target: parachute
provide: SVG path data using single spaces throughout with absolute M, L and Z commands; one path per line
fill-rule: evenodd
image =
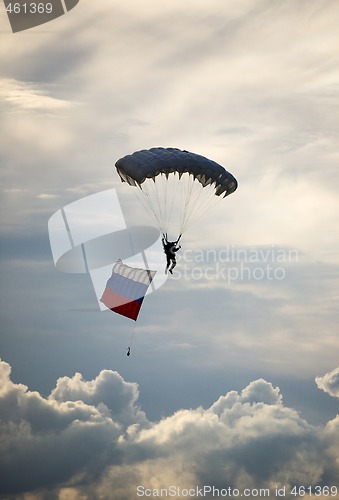
M 192 224 L 197 221 L 216 199 L 224 198 L 234 192 L 237 187 L 237 180 L 219 164 L 200 155 L 175 148 L 163 148 L 159 147 L 146 150 L 137 151 L 118 160 L 115 165 L 121 180 L 137 188 L 138 198 L 160 230 L 164 234 L 174 233 L 179 236 Z
M 119 259 L 115 264 L 112 270 L 112 274 L 107 282 L 106 287 L 100 300 L 107 308 L 117 313 L 136 321 L 140 311 L 143 300 L 148 288 L 151 284 L 156 271 L 131 267 L 125 264 Z

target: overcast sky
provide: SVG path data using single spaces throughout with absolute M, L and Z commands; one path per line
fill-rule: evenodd
M 1 188 L 1 255 L 0 412 L 1 423 L 0 496 L 13 499 L 128 500 L 141 496 L 142 488 L 196 488 L 210 485 L 219 488 L 269 488 L 273 499 L 275 488 L 286 488 L 286 498 L 293 485 L 339 486 L 339 403 L 338 279 L 339 275 L 338 179 L 339 3 L 335 0 L 219 0 L 92 2 L 82 1 L 67 14 L 47 24 L 13 34 L 4 7 L 0 6 Z M 132 322 L 108 311 L 100 312 L 89 275 L 63 273 L 55 269 L 49 242 L 48 221 L 57 210 L 79 199 L 115 187 L 127 225 L 153 225 L 139 205 L 132 188 L 122 185 L 113 165 L 117 159 L 136 150 L 155 146 L 176 147 L 199 153 L 224 165 L 240 182 L 236 192 L 219 203 L 184 235 L 175 275 L 155 292 L 146 297 L 134 334 L 131 357 L 125 356 L 134 328 Z M 171 498 L 183 498 L 177 489 Z

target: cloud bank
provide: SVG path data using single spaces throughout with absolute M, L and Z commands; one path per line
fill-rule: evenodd
M 147 489 L 153 491 L 163 488 L 178 494 L 171 498 L 180 498 L 179 489 L 191 489 L 209 485 L 221 489 L 267 488 L 273 492 L 276 487 L 286 487 L 288 492 L 294 485 L 336 485 L 339 471 L 339 415 L 322 427 L 314 427 L 300 417 L 294 409 L 284 406 L 279 388 L 262 379 L 251 382 L 241 393 L 231 391 L 221 397 L 209 408 L 183 409 L 157 422 L 150 422 L 138 404 L 138 384 L 125 381 L 116 371 L 104 370 L 93 380 L 87 381 L 78 373 L 71 377 L 61 377 L 49 396 L 45 397 L 21 384 L 13 383 L 10 378 L 11 366 L 5 362 L 0 361 L 0 403 L 1 425 L 0 461 L 1 491 L 4 497 L 19 498 L 47 498 L 92 499 L 103 498 L 121 500 L 135 497 Z

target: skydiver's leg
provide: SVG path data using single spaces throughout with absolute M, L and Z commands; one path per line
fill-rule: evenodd
M 167 270 L 168 271 L 171 264 L 171 260 L 169 256 L 167 256 L 167 263 L 165 271 L 165 274 L 167 274 Z
M 169 271 L 172 275 L 173 274 L 173 270 L 177 263 L 176 264 L 176 260 L 177 259 L 173 258 L 171 260 L 171 268 L 170 266 Z

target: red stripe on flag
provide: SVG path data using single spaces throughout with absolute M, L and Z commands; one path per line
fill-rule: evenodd
M 117 313 L 130 318 L 136 320 L 139 313 L 143 298 L 141 298 L 138 300 L 132 300 L 129 298 L 119 294 L 109 288 L 106 288 L 100 300 L 106 307 Z
M 112 309 L 116 307 L 118 307 L 128 303 L 131 302 L 131 299 L 125 296 L 121 295 L 109 288 L 106 288 L 100 300 L 107 308 Z
M 142 302 L 142 300 L 140 301 L 132 301 L 126 304 L 121 305 L 113 308 L 111 310 L 117 313 L 130 318 L 134 320 L 136 320 L 140 310 Z

